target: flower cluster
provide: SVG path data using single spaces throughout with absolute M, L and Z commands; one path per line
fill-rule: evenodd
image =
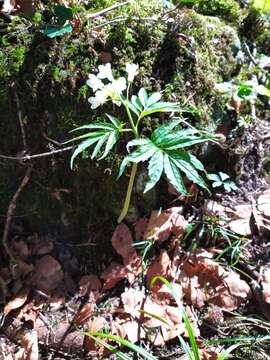
M 99 71 L 97 75 L 90 74 L 86 84 L 92 89 L 95 94 L 96 95 L 91 97 L 87 100 L 90 102 L 92 109 L 95 109 L 104 104 L 106 101 L 110 100 L 119 107 L 121 104 L 121 97 L 122 93 L 127 87 L 127 82 L 129 83 L 133 82 L 135 76 L 138 72 L 138 65 L 126 63 L 127 81 L 125 77 L 121 77 L 117 79 L 114 79 L 110 62 L 105 65 L 101 65 L 98 67 Z M 107 83 L 103 83 L 105 79 Z

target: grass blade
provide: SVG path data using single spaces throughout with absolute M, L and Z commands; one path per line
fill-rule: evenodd
M 136 345 L 125 339 L 120 338 L 114 335 L 104 333 L 100 332 L 93 332 L 91 333 L 84 333 L 87 335 L 93 336 L 94 338 L 99 337 L 104 338 L 120 343 L 121 345 L 126 347 L 138 354 L 142 356 L 147 360 L 158 360 L 158 358 L 157 358 L 140 347 Z

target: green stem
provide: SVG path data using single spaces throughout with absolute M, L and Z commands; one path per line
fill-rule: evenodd
M 124 205 L 120 215 L 118 219 L 118 223 L 121 223 L 126 216 L 128 212 L 130 204 L 131 196 L 135 179 L 135 178 L 137 171 L 137 164 L 133 163 L 130 177 L 126 195 Z M 130 85 L 129 83 L 127 90 L 127 94 L 126 101 L 123 101 L 123 99 L 121 99 L 124 106 L 126 110 L 133 133 L 135 138 L 139 138 L 139 135 L 137 127 L 136 127 L 129 108 L 128 106 L 129 96 L 129 91 Z
M 126 216 L 128 212 L 130 204 L 131 196 L 134 182 L 137 170 L 137 164 L 135 163 L 132 164 L 132 169 L 129 181 L 128 187 L 124 204 L 123 208 L 120 215 L 118 219 L 118 223 L 121 223 Z

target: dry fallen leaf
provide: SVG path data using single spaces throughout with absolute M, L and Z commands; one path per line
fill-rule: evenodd
M 160 255 L 149 267 L 147 271 L 146 277 L 146 281 L 148 288 L 150 285 L 151 281 L 154 277 L 159 275 L 164 277 L 168 279 L 171 275 L 171 261 L 166 251 L 162 250 Z
M 161 212 L 155 211 L 152 212 L 147 228 L 144 234 L 144 239 L 147 240 L 158 241 L 156 242 L 161 243 L 167 240 L 171 234 L 175 235 L 175 236 L 179 237 L 183 235 L 186 229 L 187 223 L 184 218 L 180 213 L 182 209 L 181 207 L 173 207 L 169 209 Z
M 7 316 L 11 311 L 19 308 L 25 304 L 27 300 L 29 292 L 29 289 L 25 288 L 23 288 L 19 293 L 15 295 L 15 297 L 6 304 L 4 308 L 4 314 Z
M 22 347 L 15 355 L 15 360 L 38 360 L 39 358 L 38 344 L 38 340 L 37 331 L 33 330 L 31 332 L 25 333 L 22 337 L 21 343 Z
M 85 322 L 91 316 L 93 309 L 93 305 L 89 303 L 87 304 L 85 304 L 81 309 L 75 316 L 73 320 L 73 323 L 78 326 L 79 326 Z
M 104 280 L 105 282 L 102 289 L 107 290 L 113 288 L 118 282 L 126 278 L 127 274 L 127 270 L 125 266 L 115 262 L 112 262 L 110 266 L 102 272 L 100 278 Z
M 257 200 L 257 207 L 258 209 L 264 216 L 269 217 L 270 217 L 270 189 L 266 189 L 268 190 L 263 191 L 259 196 Z
M 81 278 L 79 282 L 79 295 L 82 296 L 88 296 L 91 294 L 92 294 L 95 301 L 97 301 L 100 295 L 101 283 L 98 277 L 95 275 L 89 274 L 91 275 L 86 275 Z
M 248 204 L 242 204 L 235 206 L 232 208 L 227 208 L 225 209 L 226 213 L 232 218 L 227 223 L 229 229 L 239 235 L 246 236 L 252 235 L 251 234 L 251 229 L 250 224 L 251 226 L 252 209 L 252 205 Z
M 51 256 L 47 255 L 37 261 L 35 273 L 33 277 L 33 283 L 36 287 L 38 289 L 44 292 L 50 292 L 57 288 L 57 287 L 63 279 L 64 275 L 61 266 L 58 261 Z
M 142 263 L 141 259 L 133 249 L 133 253 L 129 257 L 125 259 L 124 265 L 114 262 L 112 262 L 110 266 L 100 275 L 101 279 L 105 280 L 105 283 L 103 289 L 106 290 L 110 289 L 116 285 L 120 281 L 124 279 L 128 280 L 131 285 L 136 278 L 142 271 Z
M 99 354 L 100 356 L 104 351 L 103 346 L 102 346 L 96 342 L 95 341 L 95 340 L 88 336 L 87 335 L 85 342 L 86 351 L 89 353 L 93 353 L 94 352 Z M 105 319 L 102 317 L 96 317 L 88 322 L 88 333 L 101 331 L 106 323 Z M 105 342 L 106 342 L 105 338 L 104 341 Z
M 232 311 L 238 308 L 243 301 L 250 297 L 251 293 L 250 288 L 246 282 L 240 279 L 240 276 L 235 272 L 226 270 L 212 259 L 212 254 L 202 249 L 199 249 L 192 254 L 188 260 L 183 262 L 180 266 L 180 273 L 178 281 L 181 285 L 183 290 L 183 294 L 188 302 L 200 308 L 207 302 L 208 304 L 216 305 L 229 311 Z
M 129 258 L 132 253 L 134 252 L 133 241 L 132 235 L 128 227 L 123 223 L 122 223 L 118 225 L 114 231 L 112 238 L 112 244 L 117 253 L 122 256 L 124 261 Z
M 124 307 L 124 311 L 128 314 L 130 314 L 133 318 L 137 317 L 138 319 L 140 316 L 140 310 L 145 296 L 143 292 L 142 291 L 131 288 L 127 289 L 125 289 L 125 292 L 121 294 L 121 299 Z
M 145 232 L 147 228 L 148 224 L 148 219 L 146 218 L 140 218 L 136 223 L 134 228 L 135 230 L 135 237 L 136 241 L 138 241 L 142 239 Z

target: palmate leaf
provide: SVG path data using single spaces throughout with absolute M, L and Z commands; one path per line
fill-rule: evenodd
M 204 166 L 196 157 L 180 148 L 207 141 L 212 137 L 209 135 L 202 135 L 195 129 L 173 130 L 180 122 L 180 120 L 175 120 L 168 124 L 163 125 L 154 131 L 151 139 L 143 138 L 132 140 L 127 145 L 128 152 L 132 146 L 137 146 L 137 149 L 125 157 L 120 167 L 119 177 L 122 175 L 126 167 L 129 162 L 137 163 L 147 161 L 149 161 L 148 168 L 148 172 L 149 180 L 146 185 L 144 192 L 146 192 L 153 188 L 160 179 L 164 171 L 168 180 L 178 192 L 188 195 L 181 174 L 182 173 L 191 181 L 195 183 L 204 189 L 209 191 L 205 182 L 199 171 L 204 171 Z
M 169 152 L 168 153 L 170 157 L 177 167 L 186 175 L 189 180 L 195 183 L 201 187 L 207 190 L 208 190 L 207 186 L 205 182 L 202 177 L 201 177 L 193 164 L 192 160 L 187 152 L 186 152 L 182 150 L 181 151 L 177 151 Z
M 183 180 L 179 170 L 171 158 L 166 154 L 165 153 L 164 160 L 164 170 L 168 180 L 175 189 L 180 193 L 185 194 L 183 195 L 188 195 L 188 193 L 183 182 Z
M 129 108 L 141 119 L 146 116 L 150 115 L 154 113 L 163 112 L 178 112 L 183 111 L 179 107 L 179 105 L 174 103 L 168 102 L 160 102 L 162 95 L 160 92 L 156 92 L 149 95 L 145 89 L 141 88 L 138 93 L 138 96 L 133 95 L 131 98 L 131 102 L 128 103 Z
M 120 166 L 118 177 L 118 179 L 121 177 L 128 163 L 131 162 L 137 163 L 146 161 L 147 160 L 154 155 L 154 154 L 157 150 L 155 146 L 150 142 L 149 142 L 145 145 L 140 146 L 137 150 L 133 152 L 129 155 L 125 157 Z M 139 139 L 142 140 L 144 139 Z
M 146 185 L 145 187 L 144 194 L 148 191 L 153 188 L 160 179 L 163 172 L 163 161 L 164 155 L 162 151 L 158 149 L 151 158 L 149 162 L 148 171 L 149 180 Z
M 72 155 L 70 165 L 72 170 L 75 158 L 81 153 L 89 147 L 96 143 L 96 145 L 92 153 L 91 158 L 92 159 L 96 158 L 100 153 L 102 153 L 98 160 L 105 158 L 113 147 L 119 138 L 120 132 L 123 125 L 119 120 L 111 115 L 106 114 L 110 122 L 103 122 L 91 124 L 79 127 L 72 131 L 85 130 L 85 129 L 90 130 L 88 133 L 81 135 L 70 140 L 68 142 L 80 140 L 85 139 L 76 149 Z M 103 153 L 102 152 L 102 148 L 104 148 Z

